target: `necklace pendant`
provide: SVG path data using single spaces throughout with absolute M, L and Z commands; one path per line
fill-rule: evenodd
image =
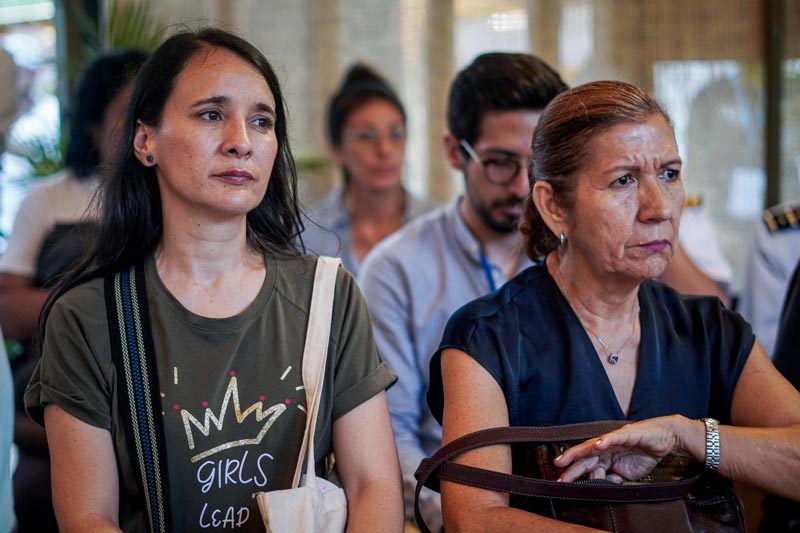
M 608 360 L 610 364 L 617 364 L 619 360 L 619 354 L 617 353 L 611 353 Z

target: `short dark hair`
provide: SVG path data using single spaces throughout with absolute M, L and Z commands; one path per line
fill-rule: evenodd
M 530 54 L 493 52 L 480 55 L 469 65 L 458 73 L 451 86 L 448 99 L 447 120 L 449 130 L 456 137 L 472 144 L 480 137 L 480 125 L 484 114 L 493 111 L 520 110 L 525 109 L 538 110 L 543 109 L 556 95 L 565 90 L 567 86 L 556 71 L 541 59 Z
M 399 98 L 388 82 L 373 69 L 362 63 L 357 63 L 350 67 L 337 91 L 331 98 L 328 105 L 327 120 L 327 134 L 331 143 L 337 147 L 341 144 L 344 125 L 350 114 L 366 104 L 375 100 L 380 100 L 390 103 L 401 113 L 405 125 L 406 119 L 405 109 Z
M 147 53 L 137 50 L 119 50 L 104 54 L 95 59 L 83 73 L 77 86 L 72 105 L 68 115 L 70 126 L 70 133 L 65 162 L 77 179 L 89 177 L 96 172 L 100 164 L 100 154 L 91 133 L 91 128 L 102 124 L 106 110 L 114 99 L 135 76 L 138 70 L 147 58 Z
M 655 115 L 663 117 L 672 129 L 672 123 L 667 113 L 651 95 L 634 85 L 618 81 L 597 81 L 576 87 L 560 94 L 546 107 L 535 129 L 532 146 L 533 154 L 529 174 L 531 189 L 536 181 L 544 180 L 551 184 L 555 202 L 561 207 L 568 210 L 573 207 L 576 176 L 590 161 L 589 152 L 592 140 L 600 134 L 619 124 L 645 122 Z M 546 226 L 530 195 L 526 200 L 520 231 L 524 234 L 526 254 L 535 262 L 557 248 L 559 240 Z
M 274 97 L 276 118 L 275 131 L 278 143 L 278 150 L 265 196 L 256 208 L 247 214 L 247 241 L 250 248 L 260 252 L 296 253 L 296 241 L 303 228 L 298 205 L 296 171 L 288 140 L 286 111 L 277 76 L 267 59 L 252 44 L 229 32 L 212 27 L 183 31 L 168 38 L 152 55 L 140 70 L 127 112 L 126 123 L 118 153 L 120 158 L 112 175 L 101 183 L 99 233 L 94 247 L 82 263 L 59 283 L 48 297 L 40 317 L 39 338 L 43 339 L 44 325 L 53 303 L 70 288 L 90 279 L 127 269 L 141 262 L 155 250 L 162 236 L 163 226 L 160 194 L 155 170 L 142 164 L 135 155 L 133 145 L 138 121 L 155 127 L 160 123 L 165 106 L 174 88 L 177 79 L 194 56 L 218 49 L 229 50 L 251 64 L 261 72 Z

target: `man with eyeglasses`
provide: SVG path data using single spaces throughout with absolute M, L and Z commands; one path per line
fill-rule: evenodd
M 371 313 L 380 354 L 400 379 L 387 393 L 403 473 L 407 520 L 413 520 L 414 472 L 422 458 L 429 456 L 441 445 L 441 428 L 428 409 L 425 397 L 429 383 L 429 361 L 438 346 L 449 316 L 463 304 L 492 291 L 530 264 L 523 252 L 517 228 L 530 187 L 527 174 L 533 132 L 542 109 L 566 86 L 557 73 L 540 59 L 527 54 L 491 53 L 478 56 L 471 64 L 458 73 L 450 89 L 447 115 L 449 131 L 443 137 L 445 154 L 451 166 L 464 174 L 464 195 L 419 218 L 382 242 L 367 256 L 358 279 Z M 424 488 L 420 506 L 428 524 L 442 526 L 440 496 Z

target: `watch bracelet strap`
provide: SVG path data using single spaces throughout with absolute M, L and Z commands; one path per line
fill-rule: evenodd
M 719 422 L 713 418 L 703 418 L 702 420 L 706 428 L 705 443 L 706 456 L 705 459 L 705 468 L 710 471 L 716 471 L 719 469 L 720 457 L 720 441 Z

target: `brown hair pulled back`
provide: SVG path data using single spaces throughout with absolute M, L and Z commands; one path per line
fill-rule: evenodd
M 560 207 L 569 211 L 574 207 L 574 192 L 578 172 L 585 168 L 590 158 L 591 142 L 600 134 L 621 123 L 643 123 L 654 115 L 661 115 L 673 128 L 669 116 L 652 96 L 634 85 L 618 81 L 596 81 L 579 86 L 559 94 L 545 109 L 536 127 L 532 145 L 533 153 L 529 171 L 529 178 L 532 190 L 536 181 L 544 180 L 551 184 L 555 201 Z M 546 226 L 530 195 L 525 202 L 524 212 L 520 230 L 525 238 L 525 252 L 534 261 L 540 260 L 558 247 L 559 238 Z

